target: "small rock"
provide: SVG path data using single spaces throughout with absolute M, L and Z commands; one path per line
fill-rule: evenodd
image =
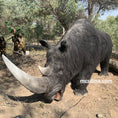
M 26 118 L 24 116 L 20 115 L 16 116 L 13 118 Z
M 104 118 L 102 114 L 96 114 L 96 118 Z

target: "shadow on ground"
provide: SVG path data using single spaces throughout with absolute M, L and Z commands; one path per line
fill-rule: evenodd
M 41 101 L 45 103 L 49 103 L 53 102 L 47 99 L 46 100 L 43 94 L 34 94 L 30 96 L 24 96 L 22 97 L 18 96 L 20 97 L 16 96 L 7 95 L 11 100 L 23 102 L 27 103 L 31 103 Z

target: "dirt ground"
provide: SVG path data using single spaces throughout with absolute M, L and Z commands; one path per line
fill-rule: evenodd
M 22 97 L 26 96 L 30 96 L 33 94 L 32 93 L 23 87 L 12 75 L 8 70 L 5 65 L 1 57 L 0 58 L 0 118 L 118 118 L 118 76 L 117 74 L 113 72 L 109 72 L 109 76 L 105 77 L 106 76 L 99 76 L 98 73 L 93 73 L 92 77 L 91 78 L 94 82 L 97 81 L 102 81 L 102 83 L 90 83 L 88 87 L 87 86 L 88 92 L 89 93 L 85 96 L 75 96 L 70 86 L 70 84 L 68 84 L 64 93 L 62 100 L 58 102 L 54 101 L 51 103 L 44 103 L 40 101 L 28 103 L 26 103 L 27 100 L 23 102 L 19 101 L 15 101 L 11 99 L 7 96 L 9 95 L 14 96 L 22 96 Z M 46 60 L 45 57 L 45 52 L 41 52 L 39 51 L 27 56 L 8 56 L 9 59 L 19 67 L 31 75 L 40 77 L 41 75 L 38 68 L 38 64 L 44 66 Z M 103 81 L 105 82 L 105 79 L 108 83 L 103 83 Z M 99 68 L 98 66 L 98 70 L 100 70 Z

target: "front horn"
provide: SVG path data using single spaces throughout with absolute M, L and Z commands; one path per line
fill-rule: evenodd
M 2 57 L 6 65 L 10 71 L 18 81 L 20 81 L 22 85 L 32 92 L 35 93 L 39 94 L 43 93 L 47 93 L 49 89 L 49 78 L 45 77 L 38 78 L 34 77 L 31 76 L 26 73 L 19 68 L 15 65 L 4 55 L 2 55 Z

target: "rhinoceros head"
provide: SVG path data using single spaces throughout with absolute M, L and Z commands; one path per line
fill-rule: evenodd
M 23 71 L 14 64 L 4 55 L 2 55 L 2 57 L 5 63 L 10 71 L 19 82 L 25 87 L 32 92 L 38 94 L 43 94 L 47 99 L 52 100 L 57 99 L 55 100 L 60 100 L 61 97 L 64 91 L 66 83 L 63 78 L 64 76 L 64 71 L 65 71 L 63 67 L 64 65 L 62 60 L 64 56 L 64 52 L 66 51 L 66 42 L 64 42 L 64 41 L 59 44 L 55 46 L 51 46 L 47 41 L 41 40 L 40 41 L 41 45 L 47 48 L 47 61 L 44 67 L 39 66 L 39 68 L 42 74 L 42 77 L 39 78 L 31 76 Z

